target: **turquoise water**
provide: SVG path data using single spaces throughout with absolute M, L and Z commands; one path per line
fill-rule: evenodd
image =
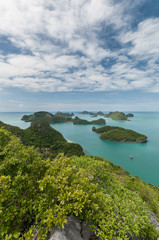
M 138 176 L 145 181 L 155 185 L 159 186 L 159 113 L 150 113 L 147 112 L 143 113 L 135 113 L 133 118 L 129 121 L 115 121 L 110 119 L 106 119 L 108 125 L 118 126 L 134 130 L 139 132 L 148 136 L 148 143 L 117 143 L 106 141 L 99 139 L 99 135 L 92 131 L 92 125 L 74 125 L 71 123 L 67 123 L 51 124 L 51 126 L 60 131 L 67 140 L 74 142 L 79 143 L 87 153 L 95 156 L 99 156 L 103 157 L 117 165 L 120 165 L 134 176 Z M 30 124 L 24 122 L 20 120 L 24 113 L 0 113 L 0 120 L 6 123 L 21 127 L 22 129 L 27 128 Z M 96 119 L 86 115 L 79 115 L 80 118 L 84 118 L 89 120 Z M 133 159 L 130 159 L 130 154 L 133 154 Z

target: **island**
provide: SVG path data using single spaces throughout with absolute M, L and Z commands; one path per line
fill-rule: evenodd
M 147 142 L 147 136 L 144 135 L 136 132 L 132 130 L 128 129 L 121 128 L 122 127 L 120 127 L 107 126 L 96 129 L 94 126 L 91 130 L 97 133 L 103 133 L 100 135 L 100 139 L 116 142 L 131 142 L 142 143 Z
M 134 115 L 130 113 L 128 114 L 124 114 L 126 113 L 115 111 L 117 112 L 109 112 L 109 113 L 104 115 L 105 117 L 110 118 L 113 120 L 128 120 L 129 117 L 133 117 Z
M 56 130 L 49 125 L 48 121 L 42 120 L 37 120 L 32 122 L 30 127 L 26 129 L 21 129 L 18 127 L 7 124 L 4 124 L 1 120 L 0 123 L 0 128 L 2 127 L 6 129 L 16 136 L 21 140 L 24 145 L 29 146 L 33 146 L 40 149 L 40 153 L 41 152 L 43 157 L 48 157 L 52 158 L 56 157 L 59 153 L 64 153 L 64 155 L 69 156 L 75 156 L 73 155 L 79 156 L 84 155 L 83 149 L 82 148 L 79 144 L 67 142 L 65 138 L 63 137 L 61 133 Z
M 130 113 L 126 114 L 127 117 L 134 117 L 134 114 Z
M 81 111 L 83 112 L 79 112 L 79 114 L 90 115 L 94 115 L 95 113 L 87 111 Z
M 101 118 L 96 120 L 90 121 L 83 119 L 81 119 L 76 116 L 74 119 L 72 119 L 73 124 L 77 124 L 75 125 L 79 124 L 77 125 L 82 124 L 98 124 L 105 125 L 106 123 L 105 119 L 103 119 Z
M 48 122 L 49 123 L 58 123 L 71 121 L 72 114 L 58 112 L 55 114 L 50 113 L 45 111 L 40 111 L 29 115 L 24 115 L 21 120 L 22 120 L 26 122 L 32 122 L 38 120 L 44 120 Z
M 97 114 L 93 114 L 93 115 L 90 116 L 92 117 L 97 117 L 98 115 Z
M 103 112 L 99 111 L 95 114 L 102 116 L 106 116 L 105 115 Z
M 66 118 L 70 118 L 75 115 L 73 114 L 75 113 L 67 113 L 58 111 L 55 115 L 56 116 L 64 117 Z

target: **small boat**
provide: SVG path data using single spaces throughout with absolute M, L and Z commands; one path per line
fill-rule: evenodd
M 133 157 L 134 156 L 130 155 L 130 159 L 133 159 Z

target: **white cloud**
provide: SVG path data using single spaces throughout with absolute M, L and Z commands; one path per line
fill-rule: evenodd
M 0 84 L 1 88 L 10 87 L 17 87 L 25 89 L 29 91 L 42 91 L 46 92 L 83 90 L 84 91 L 103 91 L 118 90 L 143 89 L 153 91 L 155 85 L 159 92 L 158 78 L 158 64 L 159 42 L 158 44 L 159 34 L 159 19 L 149 19 L 141 22 L 136 30 L 124 33 L 132 20 L 132 16 L 129 11 L 141 2 L 125 0 L 115 4 L 112 0 L 81 0 L 77 1 L 73 0 L 37 0 L 6 0 L 0 2 L 0 36 L 5 36 L 17 47 L 21 50 L 21 54 L 9 54 L 4 56 L 2 51 L 0 57 Z M 111 41 L 106 37 L 100 38 L 101 31 L 105 31 L 105 36 L 109 36 L 108 26 L 117 31 L 120 30 L 121 34 L 119 39 L 123 45 L 131 42 L 131 47 L 122 49 L 121 51 L 113 51 L 107 47 L 107 43 Z M 107 59 L 113 64 L 106 68 L 102 66 L 101 61 Z M 141 68 L 136 65 L 143 59 L 147 61 L 145 68 Z

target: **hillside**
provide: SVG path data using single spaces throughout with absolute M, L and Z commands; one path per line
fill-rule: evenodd
M 48 112 L 42 111 L 38 112 L 34 112 L 36 113 L 28 115 L 24 115 L 21 120 L 25 121 L 26 122 L 31 122 L 39 120 L 44 120 L 48 122 L 49 123 L 57 123 L 66 122 L 71 120 L 72 114 L 70 114 L 58 112 L 54 115 L 54 114 Z
M 73 118 L 75 119 L 72 119 L 73 124 L 98 124 L 105 125 L 106 123 L 105 119 L 103 119 L 101 118 L 96 120 L 90 121 L 83 119 L 81 119 L 77 117 Z
M 92 131 L 95 131 L 97 133 L 103 133 L 100 136 L 101 139 L 110 141 L 123 142 L 131 142 L 142 143 L 147 141 L 147 136 L 144 135 L 136 132 L 132 130 L 128 129 L 126 129 L 119 127 L 107 126 L 105 126 L 97 129 L 94 127 L 93 126 Z
M 133 114 L 128 114 L 126 115 L 125 113 L 116 111 L 117 112 L 111 112 L 107 114 L 105 114 L 105 117 L 110 118 L 113 120 L 128 120 L 128 117 L 133 117 Z
M 0 127 L 3 127 L 15 135 L 20 138 L 24 145 L 29 146 L 33 146 L 37 148 L 40 148 L 41 153 L 46 157 L 54 157 L 58 154 L 62 152 L 66 155 L 69 156 L 75 155 L 79 156 L 84 154 L 82 147 L 78 144 L 72 143 L 68 143 L 64 138 L 61 133 L 51 127 L 50 126 L 48 122 L 43 120 L 38 120 L 32 122 L 30 127 L 24 130 L 23 130 L 18 127 L 13 126 L 0 122 Z
M 118 239 L 130 239 L 130 237 L 137 237 L 143 240 L 157 240 L 157 233 L 149 218 L 149 210 L 154 211 L 159 217 L 159 189 L 140 180 L 139 178 L 133 177 L 120 167 L 116 166 L 104 159 L 96 157 L 86 156 L 66 158 L 62 155 L 52 160 L 48 159 L 44 161 L 38 151 L 31 147 L 26 147 L 20 143 L 19 139 L 3 129 L 0 129 L 0 190 L 0 230 L 0 239 L 25 239 L 29 240 L 33 239 L 34 234 L 38 232 L 38 238 L 42 240 L 46 238 L 46 234 L 50 230 L 52 226 L 62 226 L 66 222 L 67 216 L 72 215 L 78 217 L 81 221 L 85 221 L 91 223 L 96 233 L 102 240 L 115 238 Z M 148 202 L 145 205 L 144 201 Z

